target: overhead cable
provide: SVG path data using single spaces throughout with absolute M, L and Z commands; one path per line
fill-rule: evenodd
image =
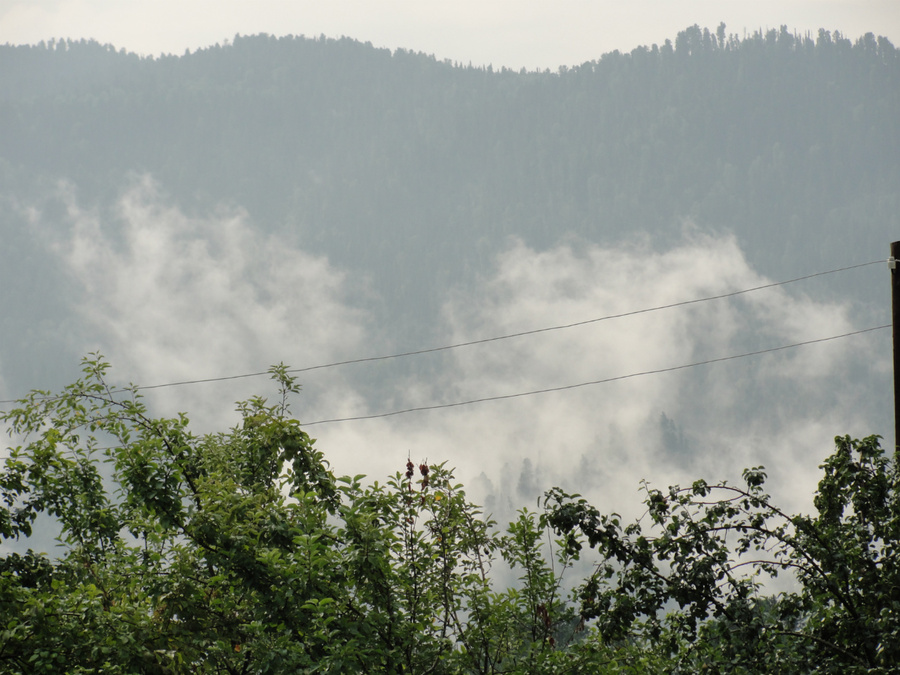
M 451 344 L 429 348 L 376 356 L 364 357 L 297 368 L 287 369 L 287 373 L 294 374 L 355 364 L 388 360 L 451 350 L 459 348 L 577 327 L 600 322 L 733 297 L 757 291 L 790 284 L 813 278 L 837 273 L 872 265 L 885 263 L 882 259 L 810 274 L 786 280 L 725 293 L 598 317 L 566 324 L 556 325 Z M 148 385 L 139 385 L 136 389 L 145 390 L 219 382 L 270 375 L 270 370 L 239 374 L 187 380 Z M 0 404 L 14 404 L 18 399 L 0 400 Z
M 828 337 L 821 338 L 740 354 L 722 357 L 664 368 L 650 370 L 585 382 L 522 392 L 480 398 L 448 403 L 414 407 L 376 414 L 319 420 L 300 423 L 305 427 L 322 424 L 365 420 L 389 417 L 408 413 L 433 410 L 470 405 L 479 403 L 509 399 L 561 391 L 607 383 L 649 375 L 665 373 L 721 362 L 749 357 L 843 338 L 892 327 L 889 325 L 883 325 Z
M 566 329 L 594 323 L 710 301 L 728 298 L 761 290 L 793 283 L 808 279 L 871 265 L 884 263 L 884 259 L 817 273 L 722 294 L 624 312 L 571 323 L 551 326 L 430 348 L 387 355 L 354 359 L 288 370 L 290 374 L 359 363 L 377 361 L 437 352 L 547 332 Z

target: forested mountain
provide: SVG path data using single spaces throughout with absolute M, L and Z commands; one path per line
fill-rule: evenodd
M 73 365 L 92 339 L 78 337 L 82 319 L 74 311 L 73 286 L 45 242 L 47 231 L 63 227 L 72 205 L 59 195 L 72 193 L 79 209 L 104 213 L 115 223 L 115 201 L 136 179 L 149 174 L 173 205 L 187 213 L 203 214 L 225 206 L 246 209 L 254 229 L 328 260 L 367 288 L 354 301 L 373 313 L 381 351 L 415 349 L 448 341 L 438 320 L 447 289 L 467 287 L 487 273 L 514 236 L 539 251 L 563 241 L 610 245 L 643 237 L 647 251 L 664 251 L 680 238 L 685 222 L 714 232 L 732 232 L 753 268 L 777 280 L 885 256 L 900 227 L 900 55 L 888 40 L 868 34 L 853 42 L 837 32 L 798 37 L 784 28 L 742 37 L 692 26 L 664 45 L 606 54 L 592 62 L 542 73 L 471 67 L 401 50 L 393 52 L 349 39 L 252 36 L 180 56 L 142 57 L 93 42 L 57 41 L 37 46 L 0 46 L 0 285 L 0 361 L 7 397 L 34 386 L 57 386 L 61 361 Z M 817 292 L 851 301 L 869 325 L 883 322 L 884 301 L 868 280 L 851 279 Z
M 763 272 L 780 274 L 797 269 L 796 261 L 853 262 L 884 248 L 900 222 L 900 56 L 888 40 L 867 35 L 853 43 L 838 33 L 797 37 L 783 28 L 742 38 L 693 26 L 665 45 L 607 54 L 593 62 L 552 72 L 519 72 L 468 67 L 401 50 L 393 53 L 348 39 L 254 36 L 176 57 L 144 58 L 89 41 L 0 47 L 0 174 L 4 193 L 20 200 L 62 177 L 74 182 L 87 204 L 120 190 L 133 172 L 150 172 L 183 206 L 233 203 L 246 208 L 259 227 L 284 233 L 339 264 L 371 275 L 407 331 L 413 323 L 405 313 L 429 314 L 437 289 L 486 263 L 511 234 L 541 248 L 571 233 L 590 241 L 615 241 L 641 229 L 666 242 L 684 220 L 736 232 L 748 256 Z M 7 211 L 2 224 L 4 241 L 14 239 L 17 222 Z

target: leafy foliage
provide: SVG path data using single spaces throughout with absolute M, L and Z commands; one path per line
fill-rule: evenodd
M 288 398 L 298 387 L 282 364 L 271 369 L 281 394 L 274 406 L 258 396 L 238 405 L 242 423 L 225 433 L 194 437 L 185 417 L 151 418 L 135 387 L 115 390 L 107 382 L 108 363 L 95 356 L 84 361 L 84 377 L 58 395 L 35 391 L 2 418 L 22 444 L 10 449 L 1 477 L 0 535 L 5 539 L 29 539 L 39 517 L 50 516 L 61 529 L 57 554 L 4 552 L 0 565 L 0 672 L 211 673 L 538 673 L 751 672 L 887 673 L 900 658 L 900 559 L 900 494 L 896 459 L 885 456 L 877 439 L 838 438 L 815 497 L 816 515 L 787 515 L 771 502 L 762 467 L 746 470 L 740 486 L 702 481 L 661 491 L 645 485 L 646 515 L 634 524 L 599 512 L 582 498 L 554 488 L 546 493 L 541 514 L 523 509 L 502 535 L 471 501 L 445 465 L 412 462 L 384 483 L 335 476 L 311 439 L 289 415 Z M 588 547 L 599 557 L 593 572 L 580 582 L 566 582 Z M 765 580 L 782 573 L 793 582 L 788 592 L 768 593 Z M 502 563 L 519 579 L 505 589 L 496 586 Z
M 699 479 L 690 488 L 672 487 L 666 493 L 646 487 L 647 529 L 639 522 L 622 527 L 617 516 L 601 515 L 583 499 L 554 489 L 547 493 L 548 523 L 564 537 L 567 550 L 579 551 L 585 543 L 599 552 L 602 561 L 580 589 L 582 617 L 597 620 L 600 633 L 609 641 L 624 640 L 636 632 L 664 643 L 680 669 L 691 673 L 714 662 L 729 672 L 773 672 L 778 669 L 821 673 L 888 672 L 899 659 L 897 638 L 900 618 L 897 542 L 900 535 L 900 479 L 896 459 L 886 458 L 875 436 L 860 440 L 838 437 L 834 454 L 823 464 L 824 473 L 815 497 L 816 516 L 788 515 L 775 506 L 763 489 L 766 476 L 761 467 L 745 470 L 743 486 L 711 485 Z M 775 595 L 763 595 L 762 579 L 791 572 L 797 589 Z
M 196 437 L 189 432 L 187 418 L 152 419 L 135 389 L 115 390 L 106 383 L 107 363 L 94 357 L 84 362 L 84 378 L 58 395 L 36 391 L 3 418 L 24 444 L 11 449 L 0 484 L 4 505 L 0 512 L 3 539 L 28 537 L 37 518 L 45 513 L 59 522 L 61 550 L 57 555 L 11 553 L 0 559 L 0 672 L 253 672 L 495 672 L 538 668 L 555 649 L 564 623 L 571 641 L 574 614 L 561 603 L 559 578 L 544 564 L 539 520 L 526 512 L 500 539 L 444 465 L 412 464 L 385 483 L 362 484 L 363 476 L 336 478 L 308 435 L 288 415 L 287 396 L 297 388 L 282 365 L 271 369 L 282 390 L 278 405 L 257 397 L 238 405 L 243 422 L 227 433 Z M 524 571 L 522 588 L 495 592 L 489 575 L 499 553 Z

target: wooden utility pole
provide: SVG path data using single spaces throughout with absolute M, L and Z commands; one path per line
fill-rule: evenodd
M 900 260 L 900 241 L 896 241 L 891 244 L 891 256 L 888 261 L 891 275 L 892 295 L 892 315 L 893 349 L 894 397 L 895 421 L 895 452 L 900 452 L 900 270 L 898 270 L 898 260 Z

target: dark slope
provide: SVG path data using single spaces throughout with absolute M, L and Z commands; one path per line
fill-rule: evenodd
M 615 242 L 645 231 L 660 248 L 677 238 L 686 219 L 706 228 L 735 232 L 752 262 L 765 273 L 783 277 L 886 256 L 888 242 L 900 232 L 900 58 L 889 41 L 868 35 L 854 42 L 822 30 L 817 37 L 797 37 L 782 29 L 741 39 L 692 27 L 662 47 L 641 48 L 556 72 L 531 73 L 463 67 L 420 54 L 382 50 L 351 40 L 250 37 L 178 57 L 144 58 L 85 41 L 0 49 L 0 193 L 19 204 L 42 201 L 57 178 L 73 181 L 84 204 L 108 204 L 136 174 L 150 172 L 182 208 L 203 210 L 222 203 L 246 207 L 257 225 L 371 279 L 385 303 L 385 319 L 400 334 L 424 339 L 442 291 L 484 269 L 512 235 L 541 248 L 571 236 L 597 242 Z M 3 240 L 20 242 L 3 253 L 4 276 L 21 283 L 42 266 L 20 267 L 26 244 L 21 217 L 11 208 L 0 217 Z M 4 299 L 7 324 L 25 313 L 20 299 Z

